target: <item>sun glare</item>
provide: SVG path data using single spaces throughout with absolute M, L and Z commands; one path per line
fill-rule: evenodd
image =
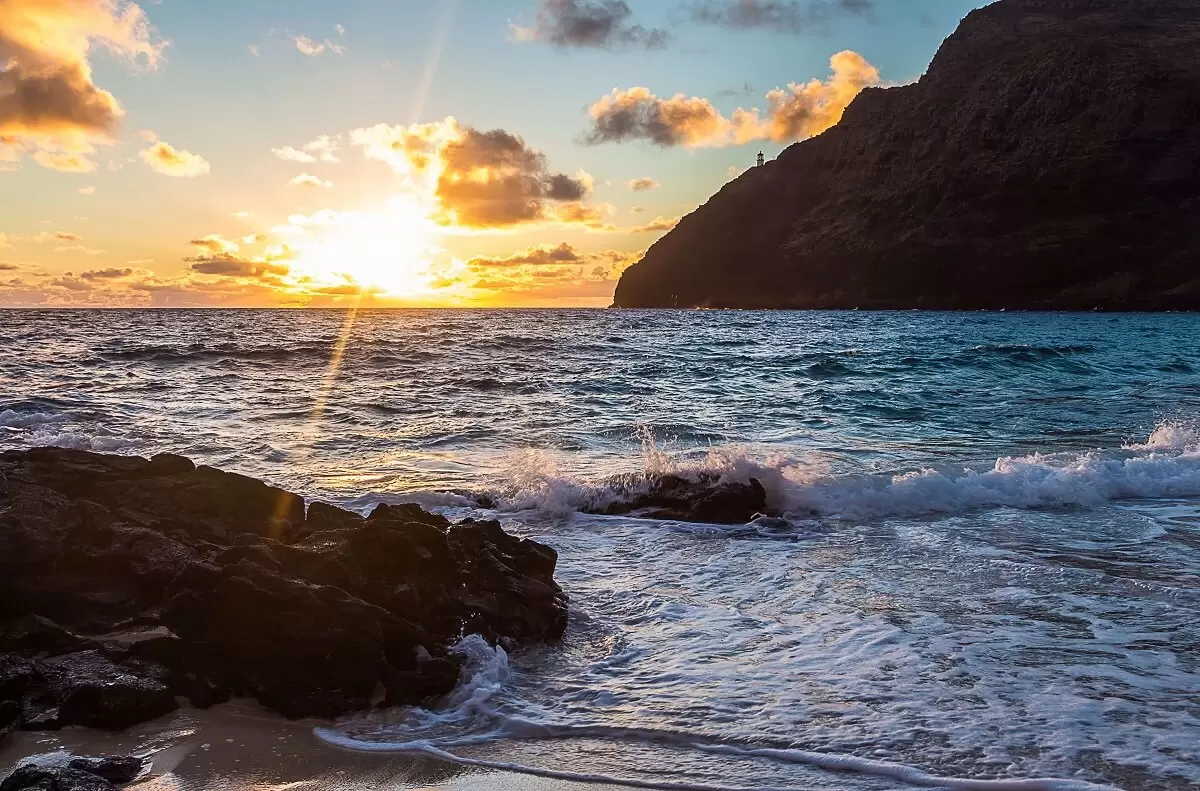
M 292 276 L 306 279 L 332 293 L 339 289 L 368 291 L 391 297 L 410 298 L 433 294 L 436 277 L 432 270 L 433 256 L 439 251 L 436 243 L 438 228 L 427 210 L 415 196 L 398 196 L 391 199 L 385 210 L 373 212 L 348 212 L 331 217 L 323 227 L 315 229 L 314 240 L 297 244 L 298 255 L 292 267 Z

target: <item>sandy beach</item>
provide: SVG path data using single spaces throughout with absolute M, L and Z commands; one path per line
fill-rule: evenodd
M 184 709 L 166 718 L 115 734 L 73 727 L 56 732 L 19 732 L 11 734 L 0 746 L 0 778 L 23 760 L 64 751 L 76 755 L 135 754 L 149 758 L 150 768 L 146 777 L 129 787 L 144 791 L 263 791 L 310 788 L 314 791 L 418 789 L 504 789 L 508 791 L 613 788 L 504 773 L 482 771 L 409 755 L 348 752 L 333 748 L 319 741 L 312 732 L 313 723 L 286 721 L 250 702 L 240 701 L 206 710 Z

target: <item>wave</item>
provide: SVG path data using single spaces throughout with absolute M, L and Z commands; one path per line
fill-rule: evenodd
M 63 413 L 18 411 L 11 409 L 0 410 L 0 428 L 21 429 L 49 424 L 66 422 L 70 419 L 69 415 Z
M 224 343 L 215 345 L 195 344 L 185 347 L 164 346 L 160 345 L 102 351 L 98 354 L 101 361 L 136 361 L 170 363 L 181 363 L 211 361 L 279 362 L 301 359 L 329 359 L 335 347 L 328 345 L 315 345 L 291 347 L 242 347 L 235 344 Z
M 460 765 L 561 780 L 669 791 L 794 791 L 783 787 L 748 787 L 620 776 L 601 773 L 563 770 L 465 756 L 452 751 L 458 748 L 516 741 L 595 739 L 643 744 L 661 744 L 701 753 L 808 766 L 832 772 L 848 772 L 889 779 L 914 787 L 946 789 L 950 791 L 1116 791 L 1111 787 L 1078 780 L 1050 778 L 1012 779 L 980 779 L 940 776 L 916 767 L 846 754 L 815 752 L 790 745 L 768 746 L 706 734 L 646 728 L 540 722 L 504 714 L 493 701 L 509 674 L 508 656 L 502 648 L 489 646 L 480 636 L 471 634 L 452 649 L 466 660 L 460 684 L 436 710 L 416 707 L 351 718 L 334 727 L 315 727 L 314 734 L 328 745 L 355 751 L 421 754 Z
M 670 475 L 718 484 L 757 481 L 767 490 L 769 515 L 797 519 L 830 518 L 856 520 L 958 513 L 986 508 L 1095 508 L 1119 500 L 1200 496 L 1200 434 L 1194 424 L 1163 422 L 1145 442 L 1083 452 L 1039 453 L 998 458 L 990 468 L 926 467 L 893 474 L 831 474 L 823 457 L 774 453 L 760 459 L 743 446 L 711 447 L 699 461 L 670 456 L 644 437 L 643 470 L 637 473 L 590 481 L 560 472 L 551 456 L 530 450 L 513 457 L 505 485 L 486 499 L 500 511 L 537 511 L 565 514 L 574 511 L 604 511 L 614 504 L 633 501 L 652 487 L 655 480 Z

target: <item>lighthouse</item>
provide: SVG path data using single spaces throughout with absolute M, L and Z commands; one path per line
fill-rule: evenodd
M 762 167 L 765 162 L 764 154 L 761 150 L 757 156 L 757 166 Z

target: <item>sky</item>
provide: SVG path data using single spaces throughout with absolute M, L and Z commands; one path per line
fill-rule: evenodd
M 978 0 L 344 0 L 0 0 L 0 306 L 608 306 L 619 274 L 680 219 L 756 161 L 830 128 L 860 89 L 909 83 L 922 75 L 941 42 Z

